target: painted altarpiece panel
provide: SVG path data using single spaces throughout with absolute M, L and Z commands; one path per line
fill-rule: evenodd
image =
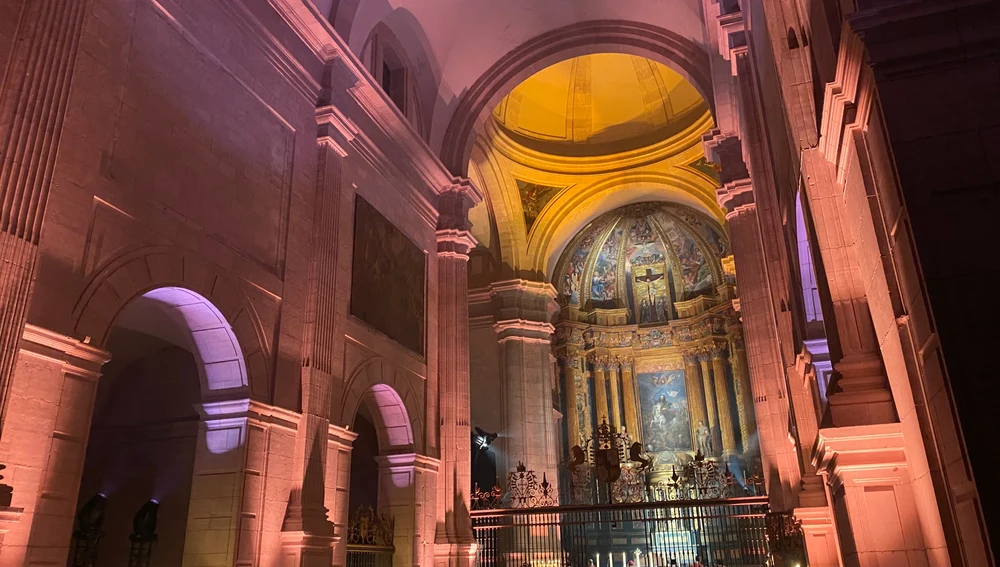
M 684 462 L 688 451 L 692 450 L 691 430 L 684 370 L 664 370 L 653 372 L 642 372 L 637 375 L 637 381 L 644 442 L 646 451 L 657 456 L 655 463 L 659 466 Z

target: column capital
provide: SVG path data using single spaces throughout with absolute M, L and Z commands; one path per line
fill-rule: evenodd
M 728 211 L 726 216 L 727 220 L 731 220 L 732 218 L 755 210 L 755 204 L 752 181 L 748 178 L 733 180 L 716 189 L 716 196 L 718 204 Z
M 727 346 L 720 344 L 716 344 L 708 350 L 708 354 L 713 360 L 718 359 L 723 359 L 727 358 L 728 352 Z
M 482 201 L 482 193 L 468 178 L 455 178 L 452 183 L 444 187 L 439 194 L 437 208 L 439 214 L 438 223 L 438 230 L 456 229 L 465 231 L 470 228 L 468 217 L 468 213 L 471 208 Z
M 468 261 L 468 253 L 478 243 L 469 231 L 456 229 L 440 229 L 436 231 L 436 236 L 438 247 L 438 256 L 459 259 L 463 261 Z
M 507 338 L 520 338 L 538 341 L 551 342 L 551 335 L 556 331 L 551 321 L 558 307 L 555 301 L 556 289 L 549 283 L 517 279 L 491 283 L 490 290 L 495 320 L 494 328 L 498 334 L 501 341 Z

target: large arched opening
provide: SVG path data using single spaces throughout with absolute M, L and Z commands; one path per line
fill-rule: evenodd
M 159 287 L 133 298 L 115 317 L 103 345 L 112 356 L 98 383 L 78 499 L 80 507 L 104 506 L 102 533 L 96 566 L 127 564 L 132 536 L 137 531 L 132 518 L 149 502 L 156 504 L 156 544 L 150 566 L 172 566 L 206 557 L 231 555 L 238 521 L 229 510 L 220 513 L 219 503 L 235 504 L 239 496 L 224 488 L 232 474 L 224 474 L 219 464 L 239 462 L 242 440 L 229 434 L 220 435 L 206 421 L 224 404 L 248 399 L 248 381 L 243 352 L 229 323 L 216 306 L 202 295 L 182 287 Z M 78 531 L 86 527 L 83 515 L 77 521 Z
M 419 458 L 414 451 L 414 436 L 409 413 L 403 400 L 394 388 L 384 383 L 375 383 L 363 393 L 351 423 L 357 437 L 353 443 L 350 472 L 348 511 L 349 523 L 348 563 L 383 564 L 391 553 L 391 565 L 401 567 L 419 564 L 420 540 L 425 533 L 418 507 L 420 484 Z

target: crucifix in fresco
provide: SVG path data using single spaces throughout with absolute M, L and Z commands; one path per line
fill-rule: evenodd
M 647 322 L 651 322 L 666 321 L 667 315 L 666 303 L 665 298 L 660 297 L 654 293 L 654 282 L 664 279 L 664 273 L 654 273 L 652 269 L 647 267 L 644 275 L 638 275 L 634 277 L 635 281 L 645 284 L 647 298 L 639 299 L 637 319 L 640 323 Z

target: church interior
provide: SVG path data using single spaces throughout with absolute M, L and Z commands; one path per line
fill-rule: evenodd
M 1000 307 L 974 291 L 998 277 L 992 212 L 1000 205 L 1000 105 L 1000 3 L 983 0 L 0 0 L 0 567 L 992 567 L 1000 540 L 1000 495 L 993 477 L 995 390 L 986 353 L 995 347 Z

